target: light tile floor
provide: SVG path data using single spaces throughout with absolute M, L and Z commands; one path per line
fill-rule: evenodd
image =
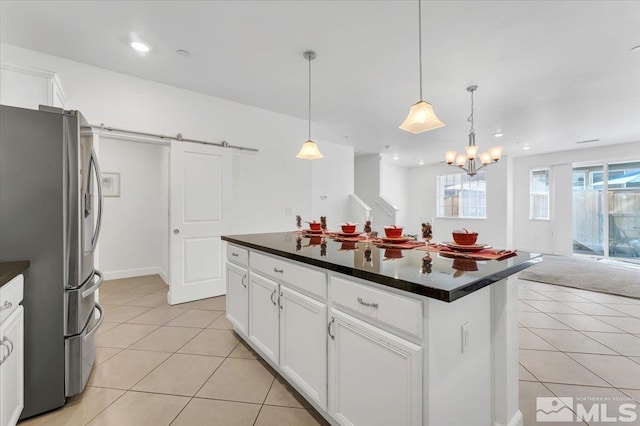
M 106 281 L 100 291 L 100 299 L 105 309 L 105 321 L 98 333 L 96 363 L 86 391 L 70 400 L 62 409 L 19 423 L 23 425 L 193 425 L 283 425 L 301 426 L 327 424 L 297 393 L 236 336 L 224 314 L 226 298 L 220 297 L 174 306 L 166 304 L 166 286 L 157 275 Z M 519 281 L 520 404 L 525 426 L 535 425 L 535 397 L 546 396 L 596 397 L 640 400 L 640 300 L 626 298 L 526 281 Z

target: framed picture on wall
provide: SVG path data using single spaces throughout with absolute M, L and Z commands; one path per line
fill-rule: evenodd
M 101 180 L 102 190 L 103 196 L 108 197 L 120 197 L 120 173 L 116 173 L 103 172 L 101 175 Z

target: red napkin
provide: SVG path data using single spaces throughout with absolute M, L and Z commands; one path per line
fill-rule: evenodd
M 429 247 L 418 247 L 418 250 L 443 253 L 449 255 L 457 257 L 468 258 L 478 260 L 502 260 L 517 255 L 517 250 L 509 250 L 501 252 L 501 251 L 493 249 L 484 249 L 479 251 L 469 252 L 463 252 L 457 251 L 445 246 L 439 245 L 429 245 Z

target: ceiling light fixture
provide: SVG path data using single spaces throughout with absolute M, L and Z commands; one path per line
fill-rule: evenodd
M 315 142 L 311 141 L 311 61 L 315 59 L 317 56 L 316 52 L 310 50 L 303 52 L 303 57 L 309 61 L 309 80 L 308 91 L 309 95 L 308 112 L 308 140 L 304 142 L 300 150 L 295 158 L 311 160 L 323 158 L 323 156 L 320 152 Z
M 465 171 L 470 176 L 474 175 L 483 168 L 491 164 L 500 160 L 502 152 L 502 147 L 498 146 L 489 148 L 489 152 L 484 152 L 477 154 L 482 164 L 479 168 L 476 164 L 476 154 L 479 148 L 475 143 L 474 116 L 474 93 L 478 86 L 473 84 L 466 89 L 471 95 L 471 113 L 467 120 L 471 123 L 469 135 L 468 134 L 469 142 L 467 147 L 465 147 L 466 154 L 459 154 L 455 151 L 447 151 L 445 154 L 445 160 L 448 165 L 458 167 Z
M 146 44 L 138 41 L 134 41 L 130 43 L 130 46 L 135 50 L 142 53 L 146 53 L 150 51 L 150 47 Z
M 530 150 L 531 148 L 530 146 L 526 145 L 521 148 L 524 150 Z
M 500 132 L 498 132 L 494 134 L 494 137 L 498 138 L 502 138 L 500 137 L 504 136 L 504 133 Z
M 419 71 L 420 97 L 418 102 L 411 106 L 408 116 L 398 128 L 416 134 L 446 126 L 436 115 L 431 104 L 423 100 L 422 65 L 422 45 L 421 22 L 421 0 L 418 0 L 419 36 Z
M 399 157 L 396 153 L 393 158 L 394 160 L 398 160 L 399 158 Z
M 419 161 L 419 165 L 424 165 L 424 161 L 422 159 Z

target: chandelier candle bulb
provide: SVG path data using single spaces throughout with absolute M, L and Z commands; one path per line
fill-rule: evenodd
M 467 160 L 467 158 L 464 154 L 460 154 L 458 155 L 457 155 L 455 160 L 458 167 L 462 167 L 466 164 Z
M 474 145 L 471 145 L 464 148 L 467 154 L 467 158 L 470 160 L 474 160 L 479 147 Z

